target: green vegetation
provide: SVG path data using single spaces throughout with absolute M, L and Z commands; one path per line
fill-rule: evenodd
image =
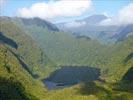
M 4 99 L 1 100 L 19 100 L 18 98 L 20 98 L 20 100 L 24 100 L 22 99 L 24 98 L 28 98 L 25 100 L 31 100 L 31 98 L 35 98 L 33 100 L 37 98 L 39 98 L 44 95 L 46 90 L 43 87 L 42 83 L 41 83 L 38 81 L 33 79 L 31 75 L 26 71 L 16 57 L 8 50 L 7 45 L 6 47 L 2 44 L 0 44 L 0 90 L 2 94 L 1 98 L 6 98 Z M 7 98 L 10 97 L 10 99 Z M 5 96 L 6 94 L 6 97 Z
M 132 65 L 133 64 L 132 59 L 129 58 L 129 60 L 127 63 L 123 63 L 127 58 L 133 51 L 133 45 L 132 47 L 133 41 L 132 42 L 133 36 L 129 36 L 128 38 L 123 41 L 112 44 L 107 45 L 103 44 L 96 40 L 89 39 L 89 40 L 85 38 L 76 38 L 73 36 L 69 34 L 62 32 L 60 32 L 49 30 L 46 28 L 41 27 L 36 24 L 28 25 L 23 24 L 23 20 L 22 22 L 20 18 L 19 25 L 17 26 L 23 27 L 26 31 L 27 29 L 27 34 L 33 38 L 40 46 L 50 59 L 54 62 L 55 62 L 58 67 L 63 66 L 88 66 L 100 68 L 102 71 L 102 77 L 108 81 L 113 82 L 120 80 L 122 76 Z M 119 69 L 119 73 L 118 71 Z
M 0 92 L 1 90 L 0 95 L 1 95 L 0 98 L 2 100 L 26 100 L 33 99 L 31 100 L 36 100 L 38 99 L 33 96 L 26 93 L 25 94 L 24 88 L 21 84 L 21 83 L 13 81 L 16 80 L 11 77 L 12 78 L 8 79 L 0 77 Z
M 0 21 L 1 25 L 0 32 L 4 34 L 4 36 L 8 37 L 16 42 L 18 46 L 18 49 L 16 50 L 14 50 L 17 55 L 25 61 L 26 61 L 26 62 L 28 66 L 30 71 L 34 73 L 33 74 L 37 75 L 41 77 L 41 76 L 45 76 L 44 74 L 45 70 L 47 72 L 46 70 L 49 70 L 49 67 L 51 67 L 55 66 L 53 62 L 49 60 L 49 59 L 41 49 L 32 38 L 27 35 L 26 36 L 26 32 L 17 26 L 12 22 L 10 18 L 2 17 L 1 16 Z
M 48 93 L 50 94 L 47 94 L 46 100 L 48 99 L 49 100 L 132 100 L 133 96 L 132 93 L 128 92 L 122 91 L 113 90 L 110 86 L 110 85 L 97 82 L 93 82 L 89 83 L 83 83 L 79 85 L 73 86 L 74 87 L 67 88 L 60 90 L 54 90 L 50 92 Z
M 53 28 L 55 29 L 55 25 L 52 29 L 47 26 L 45 28 L 45 24 L 42 26 L 38 25 L 35 20 L 34 23 L 26 25 L 21 18 L 16 18 L 0 17 L 0 51 L 0 95 L 0 99 L 5 100 L 133 100 L 133 90 L 132 85 L 133 83 L 129 80 L 132 80 L 133 54 L 133 36 L 128 36 L 125 40 L 112 44 L 107 45 L 103 44 L 96 40 L 88 39 L 84 38 L 77 38 L 66 33 L 58 31 L 54 31 Z M 43 84 L 41 80 L 45 78 L 53 71 L 54 71 L 62 66 L 89 66 L 99 68 L 101 71 L 101 79 L 94 82 L 90 82 L 82 83 L 72 87 L 58 90 L 47 91 Z M 7 39 L 7 41 L 2 41 L 2 39 Z

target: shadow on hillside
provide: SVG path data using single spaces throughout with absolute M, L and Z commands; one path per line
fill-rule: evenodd
M 4 36 L 2 32 L 0 32 L 0 44 L 1 42 L 6 44 L 16 49 L 18 48 L 18 47 L 17 43 L 13 40 L 5 36 Z
M 99 92 L 99 90 L 95 83 L 93 82 L 86 82 L 88 83 L 83 83 L 80 87 L 79 93 L 83 95 L 93 95 Z
M 21 83 L 20 83 L 16 81 L 14 81 L 14 78 L 10 78 L 8 79 L 1 77 L 0 78 L 0 100 L 28 100 L 32 99 L 33 100 L 37 100 L 37 98 L 35 98 L 35 97 L 31 95 L 26 93 L 24 88 Z
M 83 35 L 79 36 L 76 36 L 76 38 L 81 39 L 91 40 L 91 38 L 87 36 L 83 36 L 85 35 L 81 36 Z
M 128 96 L 123 93 L 119 94 L 121 93 L 115 92 L 115 93 L 108 89 L 103 86 L 99 85 L 99 86 L 95 84 L 97 83 L 93 82 L 87 82 L 89 83 L 85 83 L 81 85 L 79 90 L 78 93 L 82 95 L 88 95 L 86 96 L 90 95 L 94 95 L 98 97 L 99 99 L 100 100 L 127 100 L 128 97 L 126 97 Z
M 131 67 L 126 73 L 123 77 L 121 81 L 124 81 L 133 82 L 133 67 Z
M 133 58 L 133 52 L 132 52 L 124 59 L 124 63 L 126 63 L 131 59 Z
M 31 70 L 30 70 L 28 66 L 17 54 L 12 51 L 13 50 L 8 49 L 17 59 L 22 66 L 33 78 L 37 79 L 39 76 L 37 74 L 33 74 Z
M 133 93 L 133 67 L 131 67 L 126 73 L 123 77 L 120 82 L 115 85 L 114 90 L 123 91 L 129 92 Z

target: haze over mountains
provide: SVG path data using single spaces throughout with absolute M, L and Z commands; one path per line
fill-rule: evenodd
M 85 36 L 100 40 L 103 42 L 115 42 L 115 41 L 123 39 L 124 37 L 128 36 L 129 33 L 133 32 L 133 28 L 132 24 L 126 25 L 120 24 L 122 25 L 106 25 L 100 24 L 103 22 L 108 19 L 109 19 L 108 16 L 104 15 L 94 15 L 90 16 L 81 20 L 76 20 L 72 22 L 60 23 L 57 24 L 57 26 L 60 30 L 71 33 L 72 34 L 78 36 Z M 130 32 L 123 32 L 127 30 Z
M 133 100 L 133 0 L 0 0 L 0 100 Z
M 117 100 L 126 98 L 126 100 L 132 100 L 133 96 L 133 82 L 132 78 L 133 72 L 132 68 L 133 64 L 133 25 L 131 24 L 123 26 L 111 25 L 106 26 L 99 24 L 105 20 L 109 18 L 104 15 L 94 15 L 87 18 L 69 23 L 54 24 L 46 20 L 35 17 L 35 18 L 8 17 L 4 16 L 0 17 L 0 22 L 1 26 L 0 31 L 0 92 L 0 99 L 5 100 L 55 100 L 56 97 L 59 100 L 102 100 Z M 47 90 L 52 88 L 52 91 Z

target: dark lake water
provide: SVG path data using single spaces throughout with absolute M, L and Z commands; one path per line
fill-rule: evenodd
M 60 89 L 72 86 L 78 84 L 82 82 L 89 82 L 99 79 L 100 74 L 100 70 L 98 68 L 94 68 L 85 66 L 80 67 L 78 66 L 79 67 L 75 66 L 70 67 L 64 66 L 66 67 L 63 67 L 59 69 L 56 70 L 50 74 L 50 76 L 43 80 L 43 82 L 47 88 L 48 90 L 59 89 Z
M 54 90 L 54 89 L 63 89 L 63 88 L 69 87 L 77 84 L 66 84 L 64 85 L 64 84 L 59 85 L 58 83 L 55 83 L 51 81 L 44 81 L 44 83 L 48 90 Z M 77 83 L 78 84 L 78 83 Z

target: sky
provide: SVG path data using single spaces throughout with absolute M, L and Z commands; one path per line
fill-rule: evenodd
M 128 20 L 130 19 L 128 18 L 133 19 L 133 0 L 0 0 L 0 15 L 3 16 L 12 16 L 10 17 L 16 16 L 28 18 L 36 17 L 40 17 L 42 19 L 46 19 L 51 21 L 55 23 L 64 22 L 68 22 L 79 19 L 82 19 L 91 15 L 96 14 L 103 14 L 112 18 L 107 20 L 102 23 L 103 24 L 109 23 L 110 24 L 115 22 L 117 17 L 118 18 L 122 21 L 116 22 L 119 23 L 132 22 L 133 20 Z M 122 20 L 121 16 L 125 16 L 124 17 Z M 124 15 L 124 12 L 128 12 L 126 13 Z

